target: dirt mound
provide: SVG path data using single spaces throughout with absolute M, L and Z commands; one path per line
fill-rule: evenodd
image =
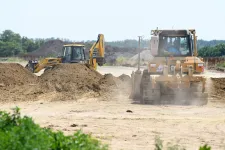
M 98 83 L 98 82 L 103 76 L 94 70 L 89 68 L 85 65 L 79 64 L 60 64 L 47 71 L 44 74 L 39 77 L 39 84 L 41 85 L 43 93 L 50 92 L 67 92 L 72 93 L 77 96 L 80 95 L 84 94 L 88 92 L 93 92 L 91 91 L 98 92 L 100 89 Z
M 22 66 L 18 64 L 12 63 L 0 63 L 0 84 L 3 86 L 19 85 L 23 85 L 29 83 L 34 83 L 36 80 L 38 78 Z
M 46 71 L 43 75 L 39 77 L 39 85 L 41 85 L 43 93 L 50 92 L 62 93 L 66 93 L 67 95 L 66 97 L 64 94 L 64 98 L 69 99 L 75 99 L 83 97 L 83 96 L 88 97 L 106 96 L 110 96 L 119 85 L 123 84 L 122 80 L 119 78 L 114 77 L 112 74 L 108 74 L 102 75 L 98 72 L 82 64 L 61 64 L 54 67 L 50 70 Z
M 225 90 L 225 78 L 211 78 L 214 82 L 214 86 L 218 89 Z
M 29 55 L 38 56 L 42 56 L 46 57 L 53 56 L 61 55 L 63 46 L 65 43 L 63 41 L 59 40 L 51 40 L 46 42 L 40 47 L 40 48 L 33 52 L 29 53 Z
M 119 79 L 126 82 L 131 82 L 131 77 L 128 75 L 123 74 L 119 76 Z
M 104 77 L 99 80 L 99 85 L 110 86 L 115 85 L 121 82 L 120 81 L 120 80 L 112 75 L 113 74 L 105 74 Z
M 211 78 L 213 83 L 213 88 L 212 86 L 210 91 L 214 97 L 217 97 L 223 100 L 225 100 L 225 78 Z
M 114 77 L 112 74 L 108 74 L 102 75 L 98 72 L 92 69 L 85 65 L 81 64 L 61 64 L 54 67 L 50 70 L 47 70 L 44 74 L 39 77 L 39 87 L 41 84 L 41 92 L 44 93 L 50 93 L 54 92 L 60 95 L 60 93 L 63 94 L 63 99 L 67 99 L 67 100 L 71 99 L 73 100 L 84 97 L 96 97 L 100 96 L 109 97 L 118 89 L 119 86 L 123 84 L 123 81 L 118 78 Z M 63 100 L 58 96 L 57 96 L 56 100 L 57 99 Z
M 20 65 L 18 64 L 4 64 L 4 67 L 1 63 L 0 68 L 0 91 L 2 95 L 0 101 L 14 101 L 18 100 L 22 101 L 31 100 L 75 100 L 84 97 L 111 97 L 116 90 L 124 88 L 122 87 L 123 81 L 119 78 L 115 77 L 111 74 L 102 75 L 98 72 L 92 69 L 85 65 L 81 64 L 61 64 L 57 65 L 50 69 L 44 72 L 41 76 L 37 77 Z

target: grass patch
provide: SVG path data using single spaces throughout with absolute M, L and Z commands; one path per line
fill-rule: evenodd
M 7 57 L 5 58 L 0 58 L 0 62 L 25 62 L 27 61 L 23 59 L 18 57 Z

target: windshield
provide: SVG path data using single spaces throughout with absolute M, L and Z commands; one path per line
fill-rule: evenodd
M 187 36 L 179 37 L 175 37 L 163 36 L 165 37 L 160 37 L 159 46 L 159 52 L 161 56 L 171 55 L 176 56 L 185 56 L 190 55 L 190 49 L 188 41 L 188 37 Z
M 63 52 L 63 56 L 64 56 L 66 60 L 70 60 L 71 55 L 72 51 L 71 52 L 71 47 L 65 47 Z
M 83 52 L 83 47 L 73 47 L 73 53 L 72 60 L 84 60 L 84 52 L 83 54 L 84 50 Z

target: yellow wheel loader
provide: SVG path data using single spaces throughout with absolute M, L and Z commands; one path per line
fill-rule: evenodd
M 97 69 L 97 65 L 101 66 L 105 63 L 104 54 L 105 50 L 104 41 L 104 35 L 99 33 L 97 41 L 94 43 L 89 51 L 89 57 L 88 59 L 85 55 L 85 46 L 80 44 L 68 44 L 63 46 L 62 52 L 62 56 L 55 58 L 46 58 L 42 59 L 39 63 L 37 60 L 29 60 L 29 61 L 25 68 L 26 68 L 32 72 L 34 73 L 38 73 L 40 70 L 44 69 L 48 69 L 56 65 L 56 64 L 65 63 L 79 63 L 89 65 L 87 66 L 91 67 L 96 70 Z
M 206 79 L 201 75 L 204 71 L 204 64 L 203 59 L 197 57 L 197 38 L 196 33 L 194 29 L 182 30 L 157 30 L 159 29 L 151 31 L 152 36 L 150 41 L 151 45 L 151 53 L 154 57 L 149 63 L 147 67 L 142 73 L 139 68 L 136 72 L 132 72 L 132 91 L 130 96 L 132 99 L 139 100 L 143 104 L 164 104 L 168 105 L 172 104 L 179 105 L 203 105 L 207 104 L 208 95 L 205 89 Z

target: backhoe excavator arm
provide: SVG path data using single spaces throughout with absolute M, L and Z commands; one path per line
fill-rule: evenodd
M 104 59 L 105 48 L 104 41 L 104 36 L 103 34 L 99 34 L 98 37 L 97 41 L 94 43 L 89 51 L 89 65 L 91 65 L 96 71 L 97 67 L 97 63 L 100 67 L 101 66 L 103 65 L 105 60 Z M 98 54 L 96 57 L 94 54 L 96 48 L 97 49 Z
M 47 67 L 51 67 L 57 64 L 63 63 L 62 62 L 62 58 L 46 58 L 42 59 L 39 63 L 38 61 L 30 60 L 26 66 L 24 67 L 26 68 L 32 72 L 35 73 L 37 73 L 41 70 Z

